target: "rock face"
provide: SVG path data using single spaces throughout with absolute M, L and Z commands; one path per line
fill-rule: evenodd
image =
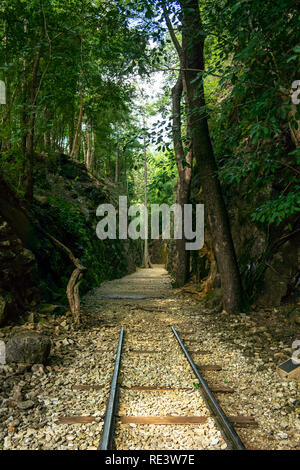
M 265 273 L 263 291 L 257 300 L 257 304 L 265 306 L 271 305 L 275 306 L 280 305 L 283 298 L 289 294 L 289 291 L 296 274 L 299 270 L 300 248 L 300 241 L 295 241 L 292 243 L 288 241 L 280 247 L 277 253 L 272 258 Z M 295 301 L 298 297 L 296 294 Z
M 36 261 L 32 252 L 24 247 L 21 241 L 4 219 L 0 215 L 0 264 L 1 268 L 0 273 L 0 326 L 9 320 L 13 320 L 19 316 L 21 312 L 31 307 L 39 301 L 39 293 L 36 279 L 34 274 Z
M 9 339 L 6 345 L 6 363 L 13 363 L 44 364 L 49 356 L 51 347 L 51 343 L 50 339 L 46 336 L 33 332 L 27 332 L 15 336 Z
M 263 224 L 256 225 L 252 220 L 251 215 L 254 209 L 262 203 L 265 196 L 258 194 L 245 197 L 240 196 L 247 193 L 246 188 L 241 186 L 237 193 L 231 192 L 227 187 L 227 205 L 229 213 L 232 236 L 235 249 L 244 286 L 252 302 L 261 307 L 278 306 L 288 302 L 296 304 L 299 300 L 300 290 L 300 237 L 295 227 L 293 236 L 288 226 L 272 227 L 263 226 Z M 205 246 L 198 252 L 192 253 L 192 259 L 194 263 L 193 273 L 195 273 L 197 282 L 206 281 L 210 273 L 205 272 L 205 268 L 211 269 L 211 259 L 209 255 L 211 251 L 209 228 L 205 236 Z M 216 272 L 211 287 L 216 288 L 221 287 L 220 280 Z M 167 264 L 168 271 L 172 271 Z M 195 193 L 194 198 L 198 201 Z

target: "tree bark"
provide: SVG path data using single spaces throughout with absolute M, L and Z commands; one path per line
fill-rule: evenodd
M 196 172 L 203 190 L 204 200 L 211 232 L 214 251 L 221 280 L 223 295 L 223 305 L 226 312 L 235 313 L 242 310 L 242 285 L 230 229 L 228 216 L 217 175 L 217 167 L 213 152 L 205 110 L 205 103 L 203 81 L 197 70 L 204 70 L 204 36 L 199 32 L 203 30 L 201 21 L 198 0 L 181 0 L 182 20 L 182 46 L 184 61 L 184 68 L 183 72 L 187 90 L 187 95 L 189 122 L 191 130 L 193 154 L 196 160 Z

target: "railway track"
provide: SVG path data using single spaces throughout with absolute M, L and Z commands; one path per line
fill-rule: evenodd
M 139 385 L 128 387 L 122 385 L 120 378 L 120 373 L 123 343 L 125 332 L 121 327 L 118 344 L 109 397 L 107 403 L 103 429 L 101 440 L 99 446 L 99 450 L 110 450 L 114 449 L 114 435 L 117 422 L 134 426 L 145 425 L 167 425 L 171 426 L 180 425 L 187 425 L 185 426 L 195 425 L 200 426 L 207 421 L 207 415 L 201 416 L 179 415 L 153 416 L 127 416 L 118 415 L 119 398 L 121 389 L 148 392 L 154 392 L 169 391 L 174 390 L 170 387 L 162 387 L 158 385 L 140 386 Z M 176 339 L 198 382 L 194 384 L 199 390 L 211 415 L 220 431 L 227 445 L 227 449 L 240 450 L 245 450 L 246 447 L 235 430 L 234 425 L 240 426 L 257 425 L 252 417 L 238 416 L 227 416 L 213 393 L 231 393 L 234 391 L 228 387 L 214 387 L 210 388 L 202 374 L 202 369 L 217 371 L 221 369 L 215 365 L 198 366 L 193 360 L 178 331 L 172 326 L 171 329 L 173 334 Z M 138 351 L 141 353 L 153 353 L 156 351 Z
M 277 448 L 291 448 L 281 440 L 272 438 L 280 429 L 276 419 L 281 411 L 275 412 L 269 406 L 269 384 L 274 384 L 269 375 L 255 374 L 255 369 L 232 344 L 222 340 L 222 335 L 199 303 L 189 298 L 182 298 L 172 291 L 164 270 L 160 268 L 140 270 L 120 280 L 107 283 L 85 299 L 84 309 L 86 328 L 66 336 L 71 343 L 67 346 L 60 340 L 53 358 L 52 371 L 41 376 L 34 374 L 31 381 L 38 400 L 38 406 L 23 417 L 20 427 L 6 437 L 5 448 L 24 449 L 94 450 L 100 448 L 112 448 L 116 450 L 190 450 L 240 448 L 237 438 L 223 422 L 227 420 L 247 449 Z M 111 388 L 117 393 L 111 413 L 111 424 L 104 439 L 103 427 L 108 418 L 107 406 Z M 119 374 L 115 375 L 114 386 L 111 387 L 117 349 L 119 353 Z M 225 411 L 223 419 L 215 409 L 218 404 Z M 207 387 L 217 399 L 217 404 L 212 400 Z M 255 422 L 253 416 L 258 417 L 260 425 Z

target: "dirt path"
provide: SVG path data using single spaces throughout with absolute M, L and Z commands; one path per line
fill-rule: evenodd
M 248 315 L 234 316 L 211 313 L 197 298 L 181 294 L 172 289 L 169 276 L 162 267 L 157 266 L 153 269 L 139 269 L 135 273 L 118 280 L 107 282 L 87 295 L 83 302 L 84 327 L 74 332 L 69 318 L 58 317 L 42 324 L 24 326 L 51 334 L 54 340 L 48 366 L 43 370 L 18 369 L 6 365 L 1 374 L 0 442 L 5 449 L 95 449 L 99 444 L 119 333 L 121 325 L 126 330 L 120 379 L 123 387 L 146 385 L 165 387 L 174 390 L 149 392 L 121 389 L 119 416 L 163 416 L 168 415 L 205 416 L 205 424 L 182 426 L 118 424 L 116 441 L 117 449 L 218 449 L 227 447 L 194 385 L 196 381 L 170 329 L 171 324 L 182 332 L 190 351 L 202 350 L 201 354 L 195 352 L 192 359 L 203 365 L 215 364 L 223 366 L 221 371 L 205 371 L 204 375 L 209 385 L 232 387 L 236 392 L 216 395 L 227 414 L 253 416 L 258 424 L 258 428 L 236 429 L 247 446 L 262 449 L 300 449 L 298 389 L 295 382 L 281 382 L 276 372 L 275 364 L 263 355 L 263 350 L 256 342 L 253 354 L 246 355 L 250 342 L 248 331 L 253 325 Z M 21 403 L 30 401 L 33 405 L 24 410 L 13 398 L 17 386 L 21 389 Z M 86 422 L 74 424 L 78 417 Z M 231 341 L 232 332 L 237 343 Z

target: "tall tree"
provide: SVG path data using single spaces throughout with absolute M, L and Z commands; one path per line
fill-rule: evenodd
M 183 210 L 185 204 L 189 203 L 190 192 L 190 188 L 192 173 L 192 152 L 190 148 L 185 153 L 182 139 L 181 108 L 181 100 L 183 89 L 182 73 L 180 73 L 176 82 L 176 83 L 172 89 L 172 104 L 173 126 L 173 143 L 179 179 L 178 182 L 177 195 L 176 200 Z M 183 286 L 188 279 L 189 269 L 189 258 L 188 253 L 185 248 L 186 240 L 184 236 L 184 217 L 182 220 L 182 238 L 176 240 L 177 257 L 176 270 L 176 282 L 177 286 Z
M 188 109 L 188 120 L 191 133 L 192 149 L 196 164 L 195 173 L 203 192 L 205 205 L 212 237 L 214 252 L 221 278 L 223 297 L 223 305 L 225 310 L 232 313 L 240 311 L 243 304 L 242 285 L 230 229 L 228 216 L 217 174 L 217 167 L 211 142 L 206 113 L 203 81 L 204 63 L 204 43 L 203 28 L 200 15 L 198 0 L 180 0 L 182 24 L 182 45 L 179 44 L 167 14 L 165 16 L 172 40 L 178 54 L 183 80 L 183 85 L 186 90 Z

